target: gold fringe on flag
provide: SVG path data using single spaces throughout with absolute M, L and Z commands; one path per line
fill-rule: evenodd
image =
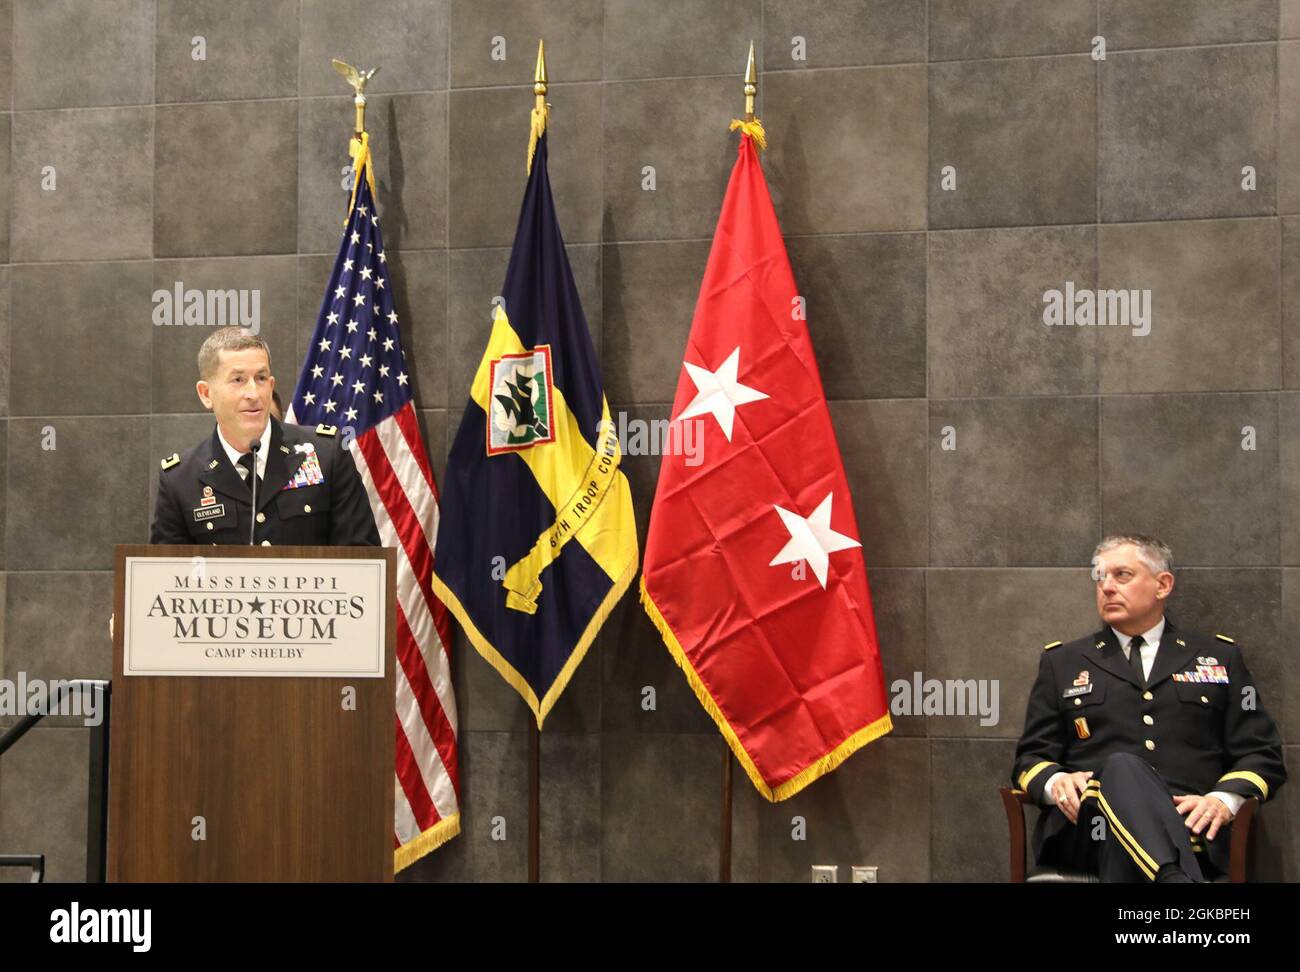
M 460 813 L 442 820 L 411 841 L 395 850 L 394 867 L 395 872 L 399 872 L 460 833 Z
M 671 655 L 682 670 L 702 706 L 713 720 L 738 761 L 759 793 L 770 802 L 779 802 L 792 796 L 819 778 L 835 769 L 859 749 L 891 731 L 892 721 L 888 711 L 874 722 L 862 727 L 793 777 L 774 787 L 768 785 L 748 752 L 696 670 L 679 641 L 646 588 L 643 574 L 639 586 L 641 604 L 660 634 Z
M 765 130 L 760 120 L 756 117 L 751 121 L 746 121 L 739 119 L 732 119 L 728 130 L 733 131 L 740 129 L 742 133 L 750 136 L 759 150 L 766 150 L 767 144 Z

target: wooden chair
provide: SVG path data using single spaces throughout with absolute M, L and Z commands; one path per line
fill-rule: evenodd
M 1097 875 L 1061 868 L 1039 868 L 1033 875 L 1027 876 L 1027 862 L 1028 848 L 1024 807 L 1034 805 L 1025 791 L 1003 787 L 999 790 L 1007 818 L 1010 850 L 1009 857 L 1010 882 L 1015 883 L 1097 883 Z M 1259 805 L 1258 798 L 1248 798 L 1242 804 L 1234 819 L 1230 832 L 1230 853 L 1228 874 L 1218 879 L 1218 883 L 1245 883 L 1248 851 L 1253 819 Z

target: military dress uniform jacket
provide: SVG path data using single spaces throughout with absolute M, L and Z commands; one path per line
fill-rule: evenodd
M 255 543 L 262 545 L 327 545 L 344 546 L 379 545 L 380 540 L 367 495 L 351 455 L 339 445 L 336 427 L 322 425 L 312 428 L 281 424 L 273 418 L 263 480 L 258 487 Z M 252 516 L 250 487 L 229 459 L 214 428 L 211 437 L 181 456 L 175 454 L 163 460 L 150 540 L 154 544 L 249 544 Z
M 1046 645 L 1028 702 L 1024 730 L 1016 751 L 1013 781 L 1041 806 L 1047 781 L 1057 772 L 1093 771 L 1097 780 L 1106 757 L 1114 753 L 1130 753 L 1145 758 L 1175 794 L 1206 794 L 1215 790 L 1268 800 L 1286 781 L 1279 730 L 1262 705 L 1240 650 L 1226 635 L 1207 636 L 1177 629 L 1168 617 L 1146 686 L 1141 685 L 1111 627 L 1070 643 Z M 1034 836 L 1035 851 L 1070 824 L 1063 812 L 1043 812 Z

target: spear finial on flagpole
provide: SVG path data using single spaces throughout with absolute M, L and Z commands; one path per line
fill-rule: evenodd
M 755 99 L 757 91 L 757 83 L 754 44 L 751 39 L 745 72 L 743 90 L 745 97 L 745 121 L 753 123 L 754 119 Z
M 545 100 L 548 88 L 544 44 L 544 40 L 539 39 L 539 43 L 533 88 L 535 103 L 531 116 L 530 135 L 527 158 L 527 171 L 530 173 L 537 142 L 545 132 L 549 113 L 549 106 Z
M 755 115 L 755 100 L 757 92 L 757 79 L 754 44 L 751 39 L 743 84 L 743 90 L 745 97 L 745 109 L 743 119 L 733 119 L 730 125 L 730 130 L 740 129 L 744 135 L 748 135 L 758 149 L 762 150 L 767 148 L 765 132 L 761 122 Z
M 539 43 L 534 82 L 534 93 L 536 97 L 536 109 L 541 110 L 545 108 L 545 96 L 547 92 L 547 75 L 545 59 L 544 40 L 539 39 Z

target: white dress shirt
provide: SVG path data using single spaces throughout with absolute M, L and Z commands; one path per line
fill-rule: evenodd
M 1149 678 L 1165 626 L 1163 615 L 1157 624 L 1142 634 L 1143 644 L 1140 650 L 1144 678 Z M 1240 795 L 1217 791 L 1207 794 L 1216 798 L 1226 806 L 1234 817 L 1245 798 Z M 1045 804 L 1051 805 L 1055 802 L 1052 798 L 1053 788 L 1057 779 L 1068 774 L 1059 771 L 1048 778 L 1043 792 Z M 1111 627 L 1127 660 L 1130 656 L 1130 645 L 1134 636 L 1126 635 Z
M 217 430 L 220 443 L 242 480 L 247 481 L 248 469 L 239 463 L 239 458 L 248 451 L 246 446 L 242 452 L 231 445 L 226 439 L 218 426 Z M 269 417 L 260 439 L 260 447 L 255 459 L 257 466 L 257 476 L 264 478 L 269 448 L 269 443 L 271 432 L 271 423 Z

